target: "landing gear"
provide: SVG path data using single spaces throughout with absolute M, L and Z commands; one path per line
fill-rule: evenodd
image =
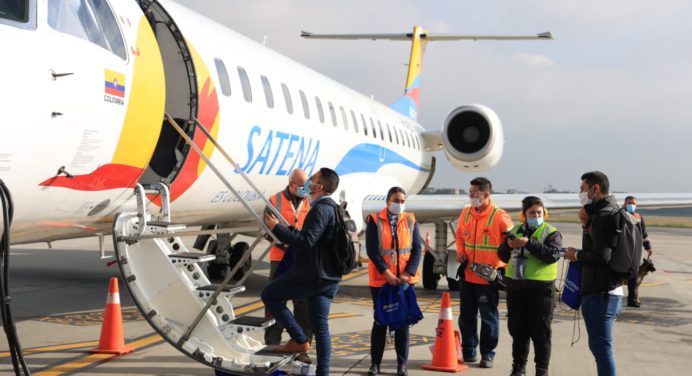
M 216 256 L 215 260 L 210 262 L 207 266 L 207 272 L 210 279 L 221 280 L 225 278 L 228 272 L 230 272 L 249 250 L 249 244 L 245 242 L 238 242 L 230 246 L 230 242 L 215 240 L 209 242 L 207 254 L 212 254 Z M 238 269 L 232 279 L 238 281 L 244 277 L 251 267 L 252 258 L 247 258 L 242 267 Z
M 433 290 L 437 289 L 438 283 L 441 275 L 433 272 L 433 267 L 435 260 L 434 256 L 428 251 L 424 253 L 423 262 L 422 277 L 424 289 L 429 290 Z

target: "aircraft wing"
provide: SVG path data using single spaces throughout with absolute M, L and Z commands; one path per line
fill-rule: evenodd
M 413 212 L 419 222 L 435 222 L 456 219 L 464 206 L 469 204 L 469 197 L 465 195 L 409 195 L 406 201 L 406 211 Z M 626 196 L 631 195 L 637 197 L 637 207 L 644 208 L 679 207 L 692 206 L 692 193 L 636 193 L 632 194 L 614 194 L 619 203 L 623 203 Z M 534 194 L 542 199 L 548 209 L 575 209 L 580 207 L 577 193 L 569 193 L 567 194 Z M 521 209 L 521 200 L 530 194 L 492 194 L 492 200 L 498 207 L 511 211 Z M 366 197 L 363 204 L 363 216 L 378 212 L 385 206 L 386 196 L 382 195 L 372 195 Z

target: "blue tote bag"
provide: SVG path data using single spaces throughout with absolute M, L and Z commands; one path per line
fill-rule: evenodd
M 424 317 L 418 305 L 414 289 L 411 285 L 405 284 L 402 286 L 392 286 L 386 283 L 380 290 L 375 307 L 375 319 L 380 325 L 387 326 L 392 330 L 398 330 L 406 328 L 419 322 Z
M 581 276 L 581 264 L 578 262 L 570 262 L 569 265 L 562 293 L 561 300 L 563 302 L 571 308 L 575 310 L 579 310 L 581 302 L 581 294 L 580 290 Z

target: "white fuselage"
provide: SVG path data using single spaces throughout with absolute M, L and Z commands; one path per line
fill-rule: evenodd
M 152 103 L 165 100 L 165 112 L 189 105 L 187 97 L 177 94 L 176 85 L 161 85 L 161 79 L 171 82 L 173 76 L 184 74 L 155 56 L 157 49 L 146 43 L 146 20 L 136 1 L 110 2 L 125 45 L 125 59 L 95 43 L 58 30 L 47 22 L 51 14 L 47 0 L 30 2 L 35 9 L 35 24 L 20 28 L 8 21 L 0 24 L 5 59 L 0 62 L 0 77 L 4 135 L 0 139 L 0 176 L 12 191 L 15 207 L 12 243 L 42 241 L 109 233 L 114 213 L 134 210 L 133 189 L 152 157 L 163 123 L 163 111 Z M 194 52 L 193 61 L 200 111 L 196 115 L 266 196 L 285 188 L 291 168 L 302 167 L 310 174 L 325 166 L 336 170 L 342 178 L 336 198 L 349 203 L 349 209 L 359 214 L 364 196 L 384 193 L 394 185 L 416 194 L 428 178 L 432 155 L 425 151 L 420 136 L 423 128 L 411 119 L 171 1 L 159 1 L 184 36 L 185 44 Z M 169 181 L 174 192 L 172 206 L 173 220 L 194 224 L 242 221 L 251 218 L 227 188 L 198 157 L 193 162 L 195 151 L 189 151 L 184 163 L 196 163 Z M 238 192 L 251 190 L 209 142 L 201 138 L 200 145 Z M 104 71 L 122 74 L 125 82 L 123 97 L 104 93 Z M 238 67 L 246 71 L 253 98 L 247 101 Z M 52 181 L 61 165 L 71 175 L 89 177 L 83 180 L 61 176 Z M 157 48 L 164 52 L 173 44 L 159 35 Z M 272 88 L 273 108 L 267 104 L 265 82 Z M 257 210 L 265 204 L 248 193 L 247 198 Z M 219 63 L 226 67 L 228 81 L 219 75 Z M 305 95 L 309 119 L 305 115 L 301 93 Z M 291 114 L 284 94 L 290 93 Z M 195 140 L 202 137 L 198 129 Z

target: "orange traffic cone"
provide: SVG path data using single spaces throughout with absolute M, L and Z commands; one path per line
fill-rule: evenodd
M 428 246 L 430 246 L 431 242 L 431 240 L 429 232 L 426 232 L 426 236 L 425 241 Z
M 455 334 L 451 303 L 449 292 L 443 292 L 442 299 L 442 304 L 436 332 L 436 337 L 433 352 L 432 364 L 423 365 L 422 368 L 428 370 L 448 372 L 459 372 L 469 367 L 459 359 L 457 345 L 458 337 L 455 338 Z
M 115 354 L 121 355 L 133 352 L 133 348 L 125 345 L 124 340 L 123 326 L 120 302 L 119 294 L 118 279 L 114 276 L 110 281 L 110 283 L 105 308 L 99 343 L 98 347 L 88 351 L 92 353 Z

